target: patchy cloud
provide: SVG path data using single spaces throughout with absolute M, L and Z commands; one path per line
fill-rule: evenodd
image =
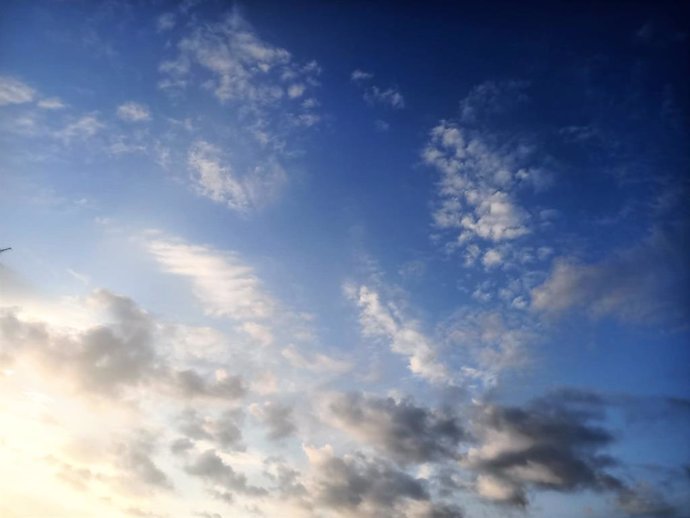
M 377 292 L 364 285 L 358 287 L 346 286 L 347 295 L 360 307 L 360 321 L 363 333 L 368 336 L 387 340 L 392 351 L 407 358 L 409 370 L 414 374 L 433 383 L 452 383 L 451 376 L 446 366 L 438 360 L 435 345 L 417 329 L 417 322 L 405 319 L 393 302 L 384 303 Z
M 371 84 L 374 74 L 357 69 L 351 73 L 351 81 L 362 90 L 364 100 L 369 104 L 373 106 L 378 105 L 398 110 L 405 108 L 405 101 L 403 96 L 397 87 L 392 87 L 384 88 Z
M 328 407 L 335 425 L 366 444 L 370 444 L 395 460 L 404 463 L 418 463 L 451 460 L 458 457 L 458 445 L 468 438 L 459 418 L 447 412 L 436 411 L 416 405 L 410 400 L 397 401 L 391 398 L 383 398 L 354 393 L 335 396 L 329 400 Z
M 261 320 L 269 317 L 273 314 L 276 304 L 272 297 L 267 293 L 260 280 L 251 267 L 245 263 L 235 253 L 218 251 L 204 246 L 193 245 L 177 240 L 154 239 L 148 245 L 148 250 L 159 263 L 165 271 L 187 278 L 191 281 L 195 294 L 208 314 L 219 317 L 225 316 L 237 320 Z
M 128 122 L 145 122 L 151 120 L 151 113 L 147 106 L 131 101 L 118 105 L 117 112 L 117 116 L 121 119 Z
M 0 105 L 21 104 L 31 102 L 34 98 L 36 92 L 34 89 L 22 82 L 14 78 L 5 76 L 0 76 Z
M 648 321 L 653 320 L 677 323 L 682 322 L 687 318 L 690 302 L 687 295 L 690 284 L 687 267 L 690 254 L 686 228 L 684 226 L 671 232 L 657 229 L 641 242 L 633 247 L 616 252 L 600 261 L 587 264 L 572 259 L 562 258 L 556 262 L 550 275 L 545 282 L 531 290 L 532 308 L 547 314 L 558 314 L 572 308 L 583 309 L 595 317 L 612 316 L 631 321 Z

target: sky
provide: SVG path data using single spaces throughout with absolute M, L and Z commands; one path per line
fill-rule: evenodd
M 558 518 L 688 517 L 690 506 L 690 263 L 688 77 L 690 34 L 681 2 L 414 2 L 28 1 L 8 0 L 0 8 L 0 248 L 12 247 L 0 255 L 0 515 L 7 518 L 99 517 L 472 518 L 515 517 Z

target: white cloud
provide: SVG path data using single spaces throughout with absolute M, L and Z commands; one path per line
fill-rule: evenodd
M 239 101 L 258 107 L 283 102 L 292 86 L 293 97 L 298 97 L 308 89 L 316 86 L 320 69 L 314 61 L 304 65 L 296 63 L 289 51 L 271 44 L 261 39 L 244 19 L 235 11 L 218 23 L 195 26 L 192 32 L 178 43 L 179 54 L 176 58 L 162 63 L 159 70 L 167 77 L 159 84 L 163 89 L 184 87 L 195 66 L 210 74 L 211 79 L 203 82 L 221 102 Z M 300 95 L 295 95 L 298 89 L 302 89 Z
M 50 110 L 57 110 L 65 108 L 65 105 L 62 100 L 56 97 L 51 97 L 53 98 L 49 98 L 41 99 L 37 104 L 39 108 Z
M 417 329 L 417 323 L 404 318 L 392 302 L 387 304 L 382 302 L 378 293 L 366 286 L 355 287 L 346 285 L 346 293 L 356 302 L 360 309 L 360 321 L 364 335 L 381 338 L 389 341 L 391 350 L 407 358 L 409 370 L 414 374 L 433 383 L 452 383 L 452 378 L 445 365 L 438 360 L 435 345 Z
M 36 93 L 34 89 L 22 82 L 14 78 L 6 76 L 0 76 L 0 106 L 12 104 L 21 104 L 29 102 L 33 100 Z
M 263 320 L 273 316 L 276 301 L 264 290 L 262 283 L 251 267 L 243 262 L 234 252 L 223 252 L 207 247 L 188 244 L 178 240 L 155 239 L 148 244 L 148 250 L 163 268 L 167 272 L 188 278 L 192 283 L 195 295 L 200 301 L 205 311 L 210 315 L 238 320 Z
M 380 104 L 395 109 L 403 109 L 405 105 L 404 97 L 398 89 L 394 87 L 383 89 L 376 86 L 372 86 L 365 91 L 364 98 L 369 104 Z
M 104 125 L 95 114 L 89 114 L 83 116 L 67 125 L 62 129 L 57 131 L 54 136 L 66 142 L 69 142 L 75 139 L 80 139 L 85 140 L 94 136 L 106 126 Z
M 370 82 L 374 76 L 373 74 L 357 69 L 351 73 L 351 81 L 362 90 L 365 101 L 371 105 L 382 105 L 394 109 L 403 109 L 405 105 L 404 97 L 397 87 L 382 88 L 376 85 L 371 85 Z
M 518 168 L 515 163 L 517 159 L 513 152 L 501 153 L 489 146 L 482 136 L 465 130 L 455 124 L 443 121 L 431 131 L 431 138 L 422 155 L 425 162 L 435 167 L 441 174 L 438 191 L 439 203 L 433 214 L 435 224 L 442 229 L 458 229 L 461 243 L 477 237 L 486 240 L 496 242 L 515 239 L 531 232 L 529 215 L 526 210 L 516 203 L 513 194 Z
M 281 354 L 293 367 L 310 371 L 322 374 L 325 372 L 332 373 L 342 373 L 350 370 L 352 366 L 350 362 L 343 360 L 334 358 L 322 353 L 309 353 L 301 351 L 292 344 L 282 350 Z
M 176 24 L 176 17 L 174 13 L 162 13 L 156 20 L 156 27 L 158 32 L 163 32 L 171 30 Z
M 142 122 L 149 121 L 151 118 L 150 110 L 144 105 L 130 101 L 120 105 L 117 109 L 117 116 L 124 121 L 133 122 Z
M 354 82 L 358 82 L 367 81 L 373 78 L 373 74 L 364 71 L 359 69 L 355 69 L 351 74 L 351 80 Z
M 287 179 L 287 175 L 281 165 L 274 160 L 269 160 L 257 165 L 251 170 L 243 174 L 238 174 L 231 165 L 223 161 L 222 153 L 219 148 L 205 141 L 199 141 L 192 145 L 188 153 L 187 161 L 192 174 L 192 179 L 199 193 L 216 202 L 225 204 L 231 209 L 240 212 L 247 212 L 261 207 L 275 198 Z
M 619 251 L 600 261 L 587 264 L 571 258 L 556 259 L 552 272 L 545 282 L 531 291 L 531 304 L 533 309 L 548 314 L 557 315 L 567 310 L 577 308 L 586 310 L 593 317 L 614 316 L 627 320 L 641 321 L 658 320 L 669 322 L 684 322 L 690 311 L 690 298 L 681 287 L 688 285 L 687 263 L 688 259 L 687 228 L 683 226 L 672 231 L 656 231 L 635 246 Z

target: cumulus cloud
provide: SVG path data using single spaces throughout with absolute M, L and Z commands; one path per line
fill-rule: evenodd
M 211 316 L 226 317 L 237 320 L 260 320 L 268 318 L 274 313 L 276 303 L 264 288 L 262 283 L 252 268 L 244 262 L 235 253 L 218 251 L 208 247 L 193 245 L 177 240 L 156 239 L 148 243 L 148 250 L 166 272 L 188 278 L 192 283 L 195 295 L 201 302 L 206 312 Z
M 183 396 L 192 398 L 199 397 L 218 398 L 228 401 L 241 398 L 247 392 L 241 376 L 231 376 L 224 369 L 220 369 L 215 372 L 214 379 L 210 381 L 196 371 L 190 369 L 186 369 L 172 373 L 172 384 Z
M 489 82 L 477 86 L 461 101 L 459 114 L 454 120 L 441 120 L 430 132 L 428 142 L 421 154 L 422 160 L 441 174 L 437 186 L 437 197 L 432 216 L 435 226 L 441 231 L 449 232 L 454 237 L 445 245 L 448 250 L 473 246 L 483 250 L 485 268 L 499 264 L 493 251 L 498 243 L 504 245 L 535 232 L 535 218 L 521 201 L 521 192 L 526 189 L 541 191 L 549 186 L 551 176 L 548 170 L 548 157 L 540 156 L 533 144 L 511 125 L 511 131 L 500 131 L 506 124 L 490 124 L 497 116 L 512 113 L 514 107 L 527 99 L 524 93 L 525 84 L 518 82 L 495 83 Z
M 0 76 L 0 105 L 21 104 L 30 102 L 33 100 L 36 93 L 34 89 L 22 82 L 14 78 L 6 76 Z
M 246 476 L 237 472 L 228 464 L 223 459 L 214 449 L 208 449 L 194 458 L 190 463 L 185 466 L 185 472 L 191 475 L 203 479 L 209 486 L 211 494 L 221 499 L 227 500 L 231 500 L 234 493 L 238 493 L 249 496 L 259 496 L 265 494 L 267 490 L 249 484 Z
M 616 463 L 603 450 L 613 442 L 614 436 L 600 424 L 602 417 L 600 410 L 589 398 L 582 399 L 569 394 L 555 394 L 533 402 L 524 408 L 484 405 L 473 425 L 473 432 L 480 443 L 468 450 L 462 465 L 478 473 L 475 489 L 480 496 L 492 501 L 521 506 L 527 505 L 527 489 L 531 487 L 567 492 L 582 489 L 601 491 L 618 491 L 625 486 L 607 471 Z
M 151 118 L 150 110 L 145 105 L 131 101 L 118 105 L 117 112 L 117 116 L 121 119 L 128 122 L 142 122 L 149 121 Z
M 262 404 L 252 404 L 249 411 L 264 424 L 268 430 L 267 437 L 272 440 L 281 440 L 293 434 L 297 429 L 293 416 L 293 411 L 292 407 L 271 401 L 268 401 Z
M 433 383 L 452 383 L 451 375 L 444 364 L 438 360 L 436 349 L 433 343 L 418 330 L 416 322 L 403 318 L 395 304 L 382 302 L 378 293 L 366 286 L 346 286 L 347 293 L 360 309 L 360 322 L 365 335 L 384 339 L 388 341 L 393 352 L 405 356 L 408 360 L 408 368 L 414 374 Z
M 155 445 L 152 437 L 145 433 L 139 433 L 128 440 L 122 442 L 117 445 L 116 452 L 118 459 L 118 463 L 131 479 L 127 482 L 131 484 L 132 480 L 157 488 L 166 489 L 172 489 L 172 484 L 167 476 L 153 461 L 151 457 L 154 451 Z
M 423 481 L 414 478 L 383 460 L 366 458 L 363 454 L 355 453 L 339 457 L 335 456 L 329 447 L 313 448 L 307 447 L 306 451 L 315 473 L 316 484 L 315 499 L 321 506 L 339 511 L 349 512 L 354 516 L 401 516 L 400 507 L 408 500 L 429 500 L 429 495 Z
M 62 330 L 42 322 L 34 322 L 21 319 L 11 311 L 4 313 L 0 320 L 0 334 L 11 347 L 9 355 L 17 355 L 33 352 L 45 369 L 55 372 L 63 372 L 83 390 L 106 394 L 116 394 L 126 387 L 146 382 L 160 370 L 161 366 L 155 352 L 153 343 L 154 321 L 130 299 L 101 289 L 92 295 L 91 302 L 102 308 L 113 320 L 107 325 L 100 325 L 81 330 Z
M 366 444 L 370 444 L 395 460 L 404 463 L 419 463 L 450 460 L 458 457 L 458 445 L 468 438 L 458 417 L 446 412 L 437 411 L 416 405 L 413 401 L 406 399 L 399 401 L 389 398 L 363 395 L 358 392 L 331 397 L 328 406 L 335 425 Z
M 690 245 L 687 239 L 687 226 L 671 230 L 656 229 L 640 243 L 630 248 L 616 252 L 600 261 L 587 264 L 568 258 L 557 260 L 551 273 L 544 283 L 533 289 L 531 295 L 533 309 L 549 314 L 558 314 L 572 308 L 583 308 L 594 317 L 611 316 L 633 321 L 663 321 L 675 323 L 683 322 L 687 317 L 690 306 L 690 280 L 687 267 L 690 256 Z
M 458 239 L 462 242 L 478 237 L 488 241 L 498 242 L 518 238 L 530 232 L 530 216 L 525 209 L 518 205 L 510 191 L 516 182 L 520 168 L 514 162 L 515 157 L 510 154 L 501 154 L 490 148 L 481 136 L 471 134 L 456 124 L 443 121 L 432 130 L 430 142 L 423 152 L 423 160 L 437 169 L 442 174 L 439 186 L 439 204 L 433 215 L 435 224 L 442 229 L 455 229 L 459 232 Z
M 243 439 L 242 428 L 244 420 L 244 413 L 241 409 L 225 410 L 217 416 L 203 416 L 192 409 L 188 409 L 179 416 L 179 431 L 185 436 L 178 439 L 171 445 L 171 449 L 176 452 L 184 452 L 193 447 L 194 441 L 205 440 L 213 443 L 225 451 L 245 451 L 245 445 Z

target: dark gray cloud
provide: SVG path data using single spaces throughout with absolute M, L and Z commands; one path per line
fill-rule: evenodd
M 256 404 L 251 406 L 250 410 L 254 416 L 258 418 L 268 429 L 267 435 L 270 440 L 281 440 L 293 434 L 297 429 L 293 416 L 293 412 L 292 407 L 275 402 L 268 401 L 261 405 Z
M 316 506 L 321 509 L 326 508 L 347 516 L 387 518 L 413 516 L 417 518 L 460 518 L 462 514 L 460 509 L 456 506 L 433 502 L 425 479 L 417 479 L 384 459 L 368 457 L 361 453 L 357 452 L 340 457 L 335 456 L 329 451 L 320 450 L 318 454 L 310 456 L 315 468 L 315 485 L 312 496 Z
M 119 465 L 126 475 L 128 485 L 134 482 L 161 489 L 173 489 L 172 484 L 165 473 L 151 460 L 155 450 L 155 443 L 152 436 L 147 433 L 141 432 L 130 438 L 117 444 L 115 451 Z
M 245 395 L 246 389 L 240 376 L 228 376 L 210 381 L 205 378 L 194 370 L 189 369 L 178 371 L 173 374 L 173 385 L 186 397 L 210 397 L 226 399 L 238 399 Z
M 478 473 L 476 489 L 481 496 L 491 500 L 523 506 L 527 503 L 526 489 L 531 487 L 561 491 L 572 491 L 580 489 L 615 490 L 622 487 L 622 483 L 606 471 L 616 462 L 602 451 L 613 442 L 614 436 L 597 422 L 602 416 L 595 396 L 574 394 L 555 395 L 535 401 L 523 408 L 488 405 L 483 407 L 474 423 L 474 430 L 479 444 L 469 450 L 465 460 L 466 465 Z
M 184 451 L 193 441 L 202 440 L 211 441 L 224 450 L 244 451 L 245 447 L 243 443 L 242 427 L 244 419 L 244 412 L 240 409 L 228 410 L 216 416 L 202 416 L 193 409 L 187 409 L 178 418 L 179 430 L 185 437 L 177 440 L 172 446 L 177 446 L 177 451 Z
M 320 481 L 317 499 L 328 507 L 337 508 L 356 508 L 363 504 L 368 503 L 385 508 L 390 508 L 403 499 L 422 500 L 427 500 L 429 496 L 423 482 L 414 478 L 385 461 L 369 459 L 360 454 L 354 454 L 342 458 L 332 457 L 320 464 L 318 477 Z
M 275 489 L 281 498 L 302 498 L 308 495 L 306 487 L 302 484 L 300 472 L 294 469 L 280 458 L 270 457 L 264 461 L 266 469 L 265 468 L 264 475 L 275 483 Z
M 226 496 L 230 499 L 233 493 L 239 493 L 250 496 L 260 496 L 268 493 L 265 489 L 253 486 L 248 483 L 246 476 L 240 473 L 235 472 L 231 466 L 225 463 L 215 450 L 209 449 L 199 455 L 190 463 L 183 468 L 188 474 L 202 478 L 211 486 L 210 491 L 216 496 L 220 498 Z
M 329 409 L 339 427 L 348 433 L 386 453 L 399 462 L 406 462 L 420 463 L 454 458 L 458 456 L 458 445 L 468 437 L 457 416 L 415 405 L 411 400 L 396 401 L 394 399 L 351 393 L 333 397 L 329 404 Z
M 619 493 L 617 500 L 620 508 L 627 513 L 628 516 L 635 517 L 659 518 L 666 517 L 674 517 L 678 516 L 678 510 L 667 502 L 661 493 L 657 491 L 651 486 L 644 484 L 638 484 L 634 486 L 622 489 Z

